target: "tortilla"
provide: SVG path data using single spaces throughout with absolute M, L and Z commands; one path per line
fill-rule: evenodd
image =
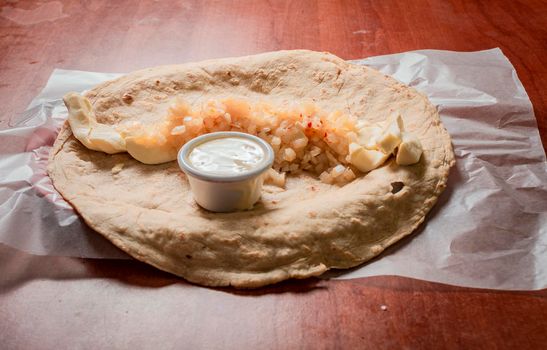
M 303 174 L 288 177 L 285 190 L 265 185 L 262 198 L 253 210 L 224 214 L 208 212 L 194 202 L 187 180 L 175 161 L 158 165 L 143 165 L 124 152 L 111 155 L 86 149 L 73 135 L 67 123 L 62 127 L 50 156 L 48 171 L 55 187 L 75 209 L 89 226 L 135 258 L 196 283 L 209 286 L 258 287 L 291 278 L 305 278 L 319 275 L 332 268 L 349 268 L 360 264 L 379 254 L 388 246 L 413 232 L 424 219 L 445 187 L 450 167 L 455 163 L 449 135 L 441 123 L 437 110 L 423 94 L 370 68 L 351 64 L 331 54 L 298 50 L 273 52 L 258 55 L 144 69 L 102 84 L 87 93 L 99 122 L 114 125 L 131 121 L 149 122 L 158 121 L 166 115 L 170 102 L 176 96 L 196 104 L 212 98 L 232 97 L 266 101 L 283 105 L 309 99 L 326 111 L 340 110 L 374 123 L 384 121 L 394 113 L 402 114 L 407 129 L 420 139 L 424 150 L 420 162 L 411 166 L 399 166 L 392 157 L 386 164 L 341 187 L 322 183 L 314 176 Z

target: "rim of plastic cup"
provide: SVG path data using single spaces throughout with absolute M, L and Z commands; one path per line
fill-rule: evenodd
M 199 179 L 212 182 L 235 182 L 244 181 L 255 177 L 263 173 L 273 165 L 274 157 L 274 152 L 272 147 L 264 140 L 256 136 L 240 132 L 226 131 L 224 132 L 215 132 L 201 135 L 187 142 L 179 151 L 177 159 L 181 170 L 187 174 Z M 238 137 L 247 139 L 259 144 L 264 151 L 264 160 L 253 169 L 240 174 L 227 176 L 211 174 L 203 171 L 196 168 L 189 162 L 188 157 L 191 151 L 200 144 L 210 140 L 231 137 Z

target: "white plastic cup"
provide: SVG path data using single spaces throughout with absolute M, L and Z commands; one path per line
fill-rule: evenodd
M 260 197 L 265 174 L 272 165 L 274 160 L 274 152 L 271 146 L 263 140 L 253 135 L 239 132 L 215 132 L 196 137 L 185 144 L 178 153 L 178 164 L 187 177 L 195 200 L 202 207 L 210 211 L 217 212 L 230 212 L 251 209 Z M 250 170 L 236 175 L 225 176 L 207 173 L 193 166 L 188 158 L 192 150 L 198 145 L 211 140 L 221 138 L 229 138 L 232 137 L 244 138 L 254 142 L 263 149 L 264 158 L 257 166 Z

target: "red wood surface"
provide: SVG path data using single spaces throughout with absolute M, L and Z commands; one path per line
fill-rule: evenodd
M 216 290 L 198 287 L 134 261 L 89 260 L 32 256 L 0 245 L 0 348 L 251 348 L 437 348 L 541 349 L 547 344 L 547 291 L 527 292 L 505 292 L 454 287 L 397 277 L 380 277 L 343 281 L 291 281 L 255 291 Z M 328 51 L 347 59 L 426 48 L 469 51 L 500 47 L 514 65 L 532 101 L 544 145 L 547 140 L 547 3 L 543 1 L 247 1 L 125 1 L 0 1 L 0 128 L 5 127 L 10 117 L 19 114 L 44 85 L 54 68 L 123 72 L 149 66 L 283 49 L 303 48 Z

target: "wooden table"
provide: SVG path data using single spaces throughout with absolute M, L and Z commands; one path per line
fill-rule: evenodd
M 547 341 L 547 290 L 532 292 L 507 292 L 461 288 L 396 277 L 379 277 L 341 281 L 308 280 L 287 282 L 255 291 L 217 290 L 197 287 L 135 261 L 114 261 L 32 256 L 0 245 L 0 347 L 7 349 L 96 348 L 359 348 L 441 348 L 456 349 L 545 348 Z M 271 50 L 301 48 L 329 51 L 347 59 L 427 48 L 469 51 L 500 47 L 515 66 L 533 103 L 544 146 L 547 140 L 547 3 L 543 1 L 229 1 L 19 1 L 0 1 L 0 127 L 5 127 L 10 117 L 21 112 L 43 86 L 54 68 L 120 72 L 161 64 L 256 53 Z

